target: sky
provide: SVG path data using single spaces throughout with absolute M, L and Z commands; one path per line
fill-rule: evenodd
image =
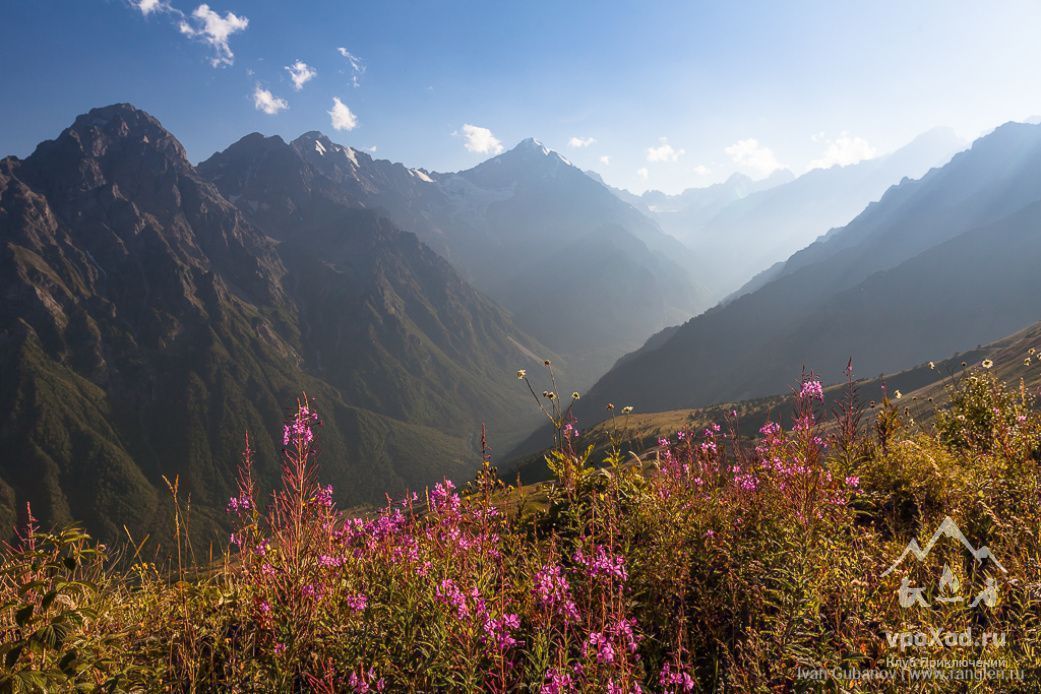
M 92 107 L 126 101 L 153 114 L 182 142 L 195 163 L 254 131 L 291 138 L 318 129 L 337 141 L 413 167 L 442 171 L 466 169 L 531 135 L 619 188 L 673 192 L 718 182 L 738 171 L 758 179 L 783 166 L 798 174 L 815 167 L 847 164 L 894 150 L 931 127 L 949 126 L 968 139 L 1006 122 L 1041 115 L 1041 2 L 816 2 L 541 2 L 350 0 L 209 0 L 0 0 L 0 153 L 24 157 Z

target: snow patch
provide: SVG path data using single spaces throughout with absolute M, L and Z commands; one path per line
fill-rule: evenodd
M 341 151 L 344 155 L 351 163 L 353 167 L 358 168 L 359 166 L 355 150 L 350 147 L 342 147 Z
M 320 141 L 316 140 L 314 144 L 316 152 L 323 157 L 327 151 Z

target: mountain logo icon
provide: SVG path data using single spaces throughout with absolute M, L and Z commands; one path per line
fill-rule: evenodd
M 961 543 L 978 564 L 987 559 L 1003 572 L 1008 573 L 1004 567 L 985 545 L 976 548 L 965 536 L 952 518 L 947 515 L 923 548 L 916 539 L 912 539 L 898 558 L 886 571 L 881 574 L 883 577 L 888 575 L 895 569 L 910 555 L 920 562 L 926 558 L 939 540 L 943 537 L 954 539 Z

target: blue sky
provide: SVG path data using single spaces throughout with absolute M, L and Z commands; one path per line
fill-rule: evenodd
M 970 138 L 1003 122 L 1041 115 L 1041 2 L 892 2 L 457 2 L 213 0 L 202 8 L 197 0 L 4 0 L 0 5 L 0 153 L 24 156 L 91 107 L 126 100 L 154 114 L 183 142 L 196 162 L 253 130 L 290 138 L 313 128 L 360 149 L 376 148 L 376 156 L 436 170 L 464 169 L 532 135 L 584 167 L 598 170 L 609 183 L 637 190 L 653 187 L 672 192 L 721 180 L 737 170 L 759 177 L 779 165 L 796 171 L 886 153 L 933 126 L 948 125 Z M 287 69 L 299 60 L 316 73 L 297 90 Z M 334 97 L 350 112 L 339 109 L 339 131 L 333 125 Z M 361 60 L 364 70 L 355 70 L 338 48 Z

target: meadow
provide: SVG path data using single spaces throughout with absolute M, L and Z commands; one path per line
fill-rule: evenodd
M 1024 384 L 1004 382 L 983 364 L 947 382 L 945 398 L 927 424 L 916 420 L 895 392 L 870 407 L 860 401 L 852 374 L 842 399 L 825 407 L 821 382 L 807 373 L 793 387 L 787 426 L 766 418 L 747 436 L 735 410 L 705 427 L 661 437 L 653 455 L 640 458 L 619 439 L 595 452 L 580 440 L 567 395 L 528 384 L 556 432 L 556 445 L 545 454 L 552 481 L 519 487 L 501 480 L 487 454 L 475 479 L 457 485 L 448 480 L 365 513 L 339 510 L 318 466 L 322 416 L 304 396 L 283 428 L 282 476 L 274 491 L 263 491 L 251 468 L 251 443 L 245 439 L 238 494 L 226 504 L 230 531 L 220 557 L 200 556 L 190 544 L 190 504 L 169 480 L 177 538 L 165 562 L 148 561 L 142 543 L 106 548 L 76 528 L 40 530 L 30 516 L 0 557 L 0 691 L 529 691 L 533 692 L 1036 691 L 1041 583 L 1041 496 L 1038 485 L 1041 419 Z M 992 559 L 976 560 L 947 535 L 920 561 L 911 557 L 887 573 L 912 538 L 922 546 L 948 516 L 975 547 L 987 546 Z M 921 586 L 920 603 L 901 606 L 901 587 Z

